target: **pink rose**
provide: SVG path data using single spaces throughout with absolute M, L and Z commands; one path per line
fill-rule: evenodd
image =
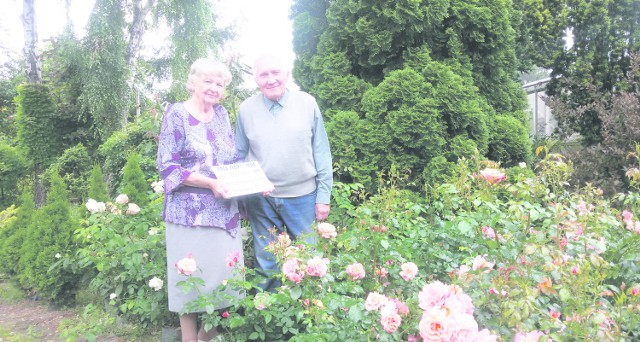
M 485 273 L 490 271 L 493 267 L 494 263 L 489 262 L 484 258 L 485 257 L 480 255 L 475 257 L 474 262 L 473 260 L 472 270 L 485 269 Z
M 370 292 L 365 301 L 365 308 L 367 311 L 371 311 L 376 310 L 380 308 L 386 303 L 389 301 L 387 297 L 378 293 L 379 292 Z
M 460 314 L 455 316 L 455 332 L 453 337 L 452 342 L 462 342 L 475 341 L 478 331 L 478 325 L 473 316 L 469 314 Z
M 191 252 L 184 258 L 179 260 L 175 265 L 179 273 L 188 276 L 192 274 L 197 270 L 197 266 L 195 261 L 196 260 L 192 258 L 192 256 Z
M 269 293 L 267 292 L 260 292 L 255 295 L 254 300 L 254 305 L 257 310 L 262 310 L 266 309 L 269 305 Z
M 287 233 L 284 232 L 280 234 L 277 237 L 278 244 L 283 247 L 287 247 L 291 245 L 291 239 Z
M 419 307 L 424 310 L 428 310 L 434 308 L 440 308 L 444 305 L 445 297 L 449 295 L 450 291 L 448 286 L 443 283 L 439 281 L 436 281 L 431 283 L 424 286 L 418 295 L 419 303 Z
M 633 218 L 633 214 L 630 212 L 626 210 L 625 209 L 622 213 L 623 220 L 624 222 L 631 221 Z
M 127 204 L 129 200 L 128 196 L 125 194 L 121 194 L 117 196 L 115 200 L 115 203 L 120 204 Z
M 226 259 L 227 265 L 229 267 L 234 267 L 236 263 L 238 263 L 240 259 L 240 253 L 239 251 L 235 251 L 228 255 Z
M 401 270 L 400 274 L 402 278 L 406 281 L 410 281 L 411 280 L 417 275 L 418 269 L 417 265 L 412 262 L 408 262 L 401 265 Z
M 495 232 L 491 227 L 487 226 L 483 226 L 482 229 L 483 234 L 486 238 L 493 239 L 496 237 Z
M 328 267 L 327 266 L 329 262 L 328 259 L 324 259 L 319 257 L 315 257 L 308 260 L 306 264 L 306 273 L 311 276 L 323 277 L 327 272 Z
M 578 266 L 573 266 L 571 270 L 571 273 L 574 275 L 576 275 L 580 273 L 580 267 Z
M 388 276 L 388 271 L 383 267 L 379 267 L 381 268 L 376 268 L 375 272 L 377 276 L 378 276 L 382 278 L 386 278 L 387 274 Z
M 486 180 L 489 184 L 497 184 L 505 180 L 506 179 L 506 175 L 500 171 L 496 169 L 490 168 L 486 168 L 480 172 L 481 177 Z
M 410 314 L 410 310 L 408 306 L 403 302 L 396 298 L 397 299 L 393 299 L 393 300 L 395 303 L 398 315 L 405 316 L 405 317 L 409 315 Z
M 453 325 L 452 319 L 446 315 L 446 310 L 433 309 L 424 312 L 418 326 L 420 336 L 426 341 L 451 341 L 455 332 Z
M 381 317 L 380 322 L 384 330 L 388 333 L 392 333 L 396 331 L 399 327 L 401 325 L 402 319 L 396 312 L 395 314 L 391 313 L 393 314 L 383 315 Z
M 323 223 L 319 223 L 317 227 L 318 233 L 321 237 L 329 239 L 330 238 L 335 238 L 337 235 L 336 229 L 334 225 L 330 224 L 331 223 L 321 222 Z
M 455 314 L 467 314 L 472 315 L 474 310 L 474 306 L 471 298 L 466 294 L 462 293 L 454 294 L 453 293 L 445 297 L 444 302 L 442 308 L 446 309 L 450 315 Z
M 293 282 L 297 284 L 304 278 L 304 274 L 303 270 L 299 267 L 299 263 L 297 259 L 293 258 L 286 261 L 283 265 L 283 272 L 288 279 Z
M 223 319 L 224 318 L 228 318 L 229 317 L 229 313 L 228 311 L 224 311 L 222 314 Z
M 492 334 L 491 333 L 488 329 L 484 329 L 480 331 L 479 331 L 474 340 L 476 342 L 497 342 L 497 336 Z
M 346 272 L 353 280 L 357 280 L 362 279 L 364 278 L 366 274 L 363 265 L 359 263 L 353 263 L 355 264 L 348 265 L 346 268 Z
M 638 289 L 639 288 L 633 287 L 631 291 L 632 296 L 635 296 L 639 294 L 640 292 Z

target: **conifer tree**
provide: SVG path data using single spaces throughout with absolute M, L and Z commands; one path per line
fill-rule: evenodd
M 0 233 L 0 271 L 11 276 L 15 276 L 21 272 L 18 262 L 20 258 L 21 249 L 25 239 L 27 229 L 30 225 L 35 212 L 35 207 L 32 194 L 30 190 L 25 190 L 21 196 L 21 204 L 17 209 L 15 219 L 10 222 L 4 227 Z
M 123 176 L 122 189 L 121 193 L 127 194 L 129 201 L 142 206 L 148 203 L 147 191 L 149 190 L 149 186 L 146 181 L 144 174 L 140 166 L 140 155 L 135 152 L 131 152 L 123 169 Z
M 88 198 L 93 199 L 100 202 L 106 202 L 109 198 L 106 184 L 101 166 L 97 164 L 95 164 L 92 169 L 90 174 L 89 187 L 89 191 Z
M 73 299 L 77 283 L 77 279 L 73 274 L 61 267 L 52 267 L 63 254 L 73 254 L 75 249 L 72 241 L 73 233 L 78 227 L 78 222 L 72 214 L 65 184 L 60 175 L 54 174 L 51 178 L 51 188 L 47 195 L 47 204 L 36 212 L 33 219 L 27 229 L 27 235 L 21 250 L 20 266 L 24 268 L 19 277 L 21 285 L 56 302 L 64 302 Z

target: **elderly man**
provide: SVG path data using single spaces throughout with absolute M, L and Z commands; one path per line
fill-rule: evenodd
M 302 238 L 309 243 L 315 243 L 314 222 L 325 220 L 330 212 L 330 197 L 333 180 L 330 148 L 321 113 L 315 99 L 307 93 L 288 89 L 287 84 L 290 74 L 279 57 L 271 55 L 263 55 L 256 60 L 254 67 L 254 76 L 261 93 L 248 98 L 240 104 L 237 119 L 236 146 L 240 155 L 248 161 L 257 161 L 275 188 L 268 196 L 253 196 L 245 199 L 248 217 L 252 227 L 254 246 L 258 267 L 267 277 L 277 269 L 273 255 L 264 249 L 274 237 L 271 229 L 276 228 L 276 234 L 286 231 L 292 239 Z M 272 291 L 280 285 L 276 279 L 268 279 L 260 285 L 264 290 Z

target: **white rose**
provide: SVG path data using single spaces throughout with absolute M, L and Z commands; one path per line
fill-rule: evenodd
M 94 213 L 104 212 L 106 208 L 105 204 L 102 202 L 97 202 L 97 201 L 93 199 L 89 199 L 85 205 L 88 211 L 89 211 L 93 214 Z
M 149 229 L 148 234 L 149 235 L 151 236 L 156 235 L 158 234 L 158 230 L 154 228 L 150 228 L 152 229 Z
M 154 192 L 156 193 L 160 193 L 164 192 L 164 180 L 159 180 L 161 181 L 153 182 L 152 181 L 151 187 L 152 187 Z
M 519 165 L 519 167 L 524 168 L 528 167 L 527 166 L 525 162 L 520 162 Z
M 155 277 L 151 279 L 148 284 L 150 288 L 155 289 L 153 290 L 158 291 L 162 289 L 163 285 L 163 280 L 157 277 Z
M 110 300 L 114 300 L 117 296 L 115 293 L 111 293 L 109 297 Z
M 128 215 L 135 215 L 139 213 L 140 212 L 140 208 L 137 204 L 133 203 L 129 203 L 128 206 L 126 213 Z
M 55 256 L 55 258 L 59 258 L 57 259 L 61 258 L 61 254 L 60 253 L 56 253 Z
M 125 194 L 121 194 L 117 196 L 115 200 L 115 203 L 120 204 L 127 204 L 129 201 L 129 199 L 127 195 Z

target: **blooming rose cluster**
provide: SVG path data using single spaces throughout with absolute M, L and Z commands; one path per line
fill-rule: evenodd
M 480 173 L 480 177 L 482 178 L 490 184 L 494 185 L 499 183 L 505 180 L 506 179 L 506 175 L 500 171 L 496 169 L 492 168 L 484 168 Z
M 103 202 L 98 202 L 93 199 L 89 199 L 85 205 L 88 211 L 92 213 L 92 214 L 104 212 L 109 208 L 110 212 L 117 215 L 121 214 L 121 209 L 109 202 L 106 204 Z M 128 204 L 126 214 L 131 215 L 135 215 L 139 213 L 141 209 L 137 204 L 133 203 L 129 203 L 129 197 L 125 194 L 121 194 L 116 197 L 115 202 L 117 204 L 123 205 Z
M 633 213 L 630 212 L 626 210 L 625 209 L 622 213 L 623 221 L 625 224 L 626 229 L 637 233 L 640 233 L 640 221 L 637 221 L 633 220 Z
M 286 232 L 282 232 L 275 237 L 269 244 L 265 249 L 273 254 L 282 258 L 287 254 L 287 249 L 291 246 L 292 240 Z
M 379 310 L 380 314 L 380 324 L 387 333 L 393 333 L 399 328 L 402 322 L 402 317 L 405 317 L 409 315 L 409 307 L 397 298 L 389 298 L 377 292 L 370 292 L 365 301 L 365 309 L 368 311 L 375 311 Z
M 88 211 L 93 214 L 103 212 L 106 210 L 106 206 L 104 202 L 97 202 L 97 201 L 93 199 L 89 199 L 85 205 Z
M 227 266 L 231 268 L 235 266 L 240 260 L 241 254 L 239 251 L 236 251 L 229 254 L 226 259 Z
M 473 341 L 482 342 L 497 341 L 497 336 L 490 333 L 487 329 L 479 330 L 477 323 L 473 316 L 474 307 L 470 297 L 464 293 L 460 287 L 455 285 L 447 285 L 441 282 L 437 281 L 432 283 L 425 285 L 418 295 L 419 303 L 419 307 L 424 310 L 418 326 L 420 336 L 426 341 L 443 341 L 452 342 Z
M 188 276 L 194 273 L 197 269 L 197 267 L 195 259 L 193 258 L 191 253 L 190 253 L 184 258 L 179 260 L 175 265 L 179 273 Z
M 288 259 L 283 265 L 282 270 L 287 279 L 297 284 L 299 284 L 306 275 L 318 277 L 322 277 L 326 275 L 328 271 L 329 259 L 316 256 L 306 261 L 306 264 L 301 264 L 301 260 L 296 257 Z
M 304 277 L 305 274 L 303 269 L 300 266 L 299 260 L 296 258 L 292 258 L 288 260 L 283 264 L 282 270 L 286 277 L 291 281 L 297 284 L 299 284 Z

